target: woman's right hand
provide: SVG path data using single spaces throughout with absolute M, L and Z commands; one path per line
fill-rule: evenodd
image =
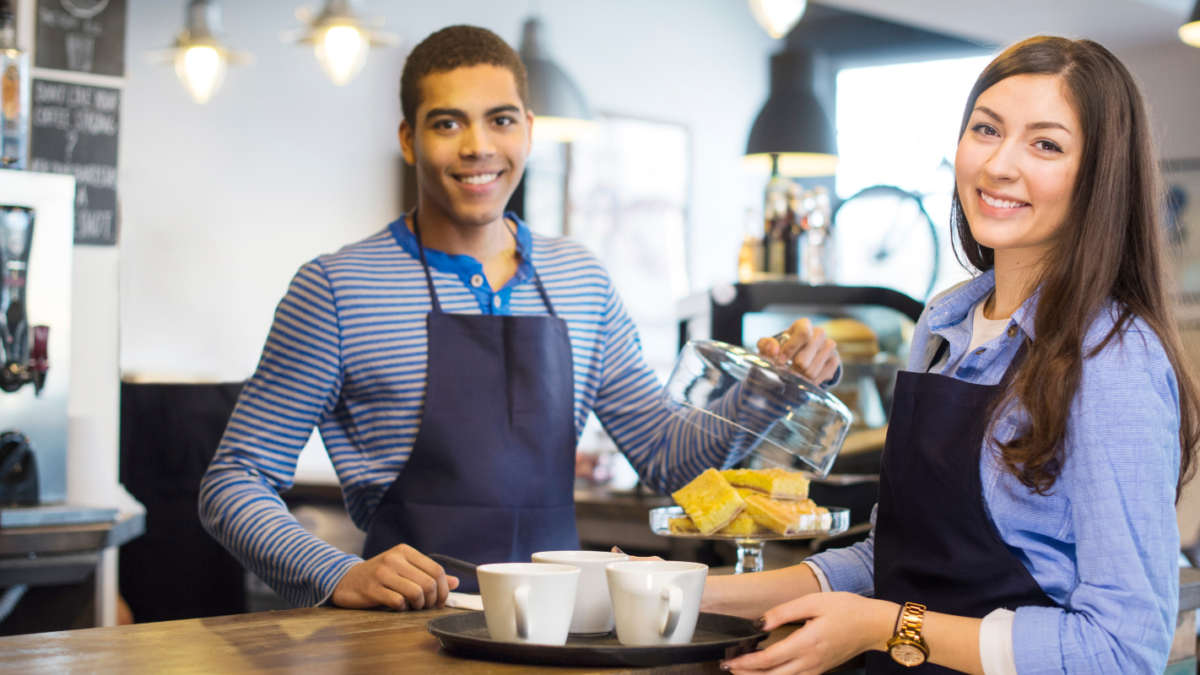
M 444 607 L 449 591 L 458 587 L 459 581 L 456 577 L 448 576 L 440 565 L 406 544 L 402 544 L 351 567 L 339 582 L 331 598 L 334 605 L 345 608 L 363 609 L 384 606 L 400 611 Z

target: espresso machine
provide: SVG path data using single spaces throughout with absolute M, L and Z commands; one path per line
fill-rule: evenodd
M 70 344 L 73 219 L 73 180 L 68 177 L 15 171 L 0 171 L 0 509 L 27 505 L 62 502 L 66 499 L 68 367 Z

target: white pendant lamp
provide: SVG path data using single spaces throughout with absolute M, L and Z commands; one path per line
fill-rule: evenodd
M 308 26 L 284 33 L 281 37 L 286 43 L 312 45 L 322 69 L 336 86 L 345 86 L 361 71 L 367 60 L 371 47 L 382 48 L 397 46 L 400 41 L 399 36 L 371 29 L 358 15 L 359 0 L 327 0 L 325 8 L 310 21 Z M 303 8 L 296 13 L 302 21 L 308 21 L 309 11 Z M 371 23 L 376 26 L 383 25 L 380 18 Z
M 749 0 L 749 6 L 754 17 L 757 21 L 773 38 L 778 39 L 786 35 L 799 21 L 805 12 L 807 4 L 806 0 Z
M 230 49 L 223 41 L 224 35 L 220 8 L 216 0 L 191 0 L 187 8 L 186 27 L 178 34 L 174 47 L 145 54 L 150 63 L 173 64 L 180 81 L 196 103 L 204 104 L 219 90 L 224 81 L 228 64 L 243 65 L 254 63 L 253 54 Z
M 1181 40 L 1188 45 L 1195 47 L 1200 47 L 1200 0 L 1194 6 L 1187 22 L 1178 29 L 1178 33 Z

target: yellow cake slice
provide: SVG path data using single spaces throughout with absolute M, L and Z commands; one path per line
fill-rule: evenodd
M 809 480 L 800 473 L 778 468 L 760 470 L 736 469 L 722 471 L 721 475 L 741 493 L 743 489 L 752 490 L 773 499 L 800 500 L 808 499 Z
M 672 494 L 676 503 L 681 506 L 702 534 L 710 534 L 722 528 L 735 518 L 746 507 L 746 502 L 720 473 L 710 467 L 687 485 Z
M 727 525 L 719 530 L 718 533 L 724 535 L 747 535 L 760 534 L 768 531 L 762 526 L 752 517 L 744 511 L 737 516 Z
M 691 519 L 685 516 L 685 517 L 670 518 L 668 522 L 671 534 L 699 534 L 699 530 Z
M 744 535 L 760 534 L 769 531 L 743 511 L 724 527 L 718 530 L 718 534 L 735 536 Z M 700 534 L 699 530 L 691 519 L 686 517 L 669 518 L 669 529 L 672 534 Z
M 746 511 L 757 523 L 778 534 L 791 535 L 828 528 L 831 520 L 827 509 L 818 506 L 811 500 L 777 500 L 758 495 L 754 495 L 746 498 Z

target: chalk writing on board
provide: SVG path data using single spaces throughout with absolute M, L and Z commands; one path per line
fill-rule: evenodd
M 34 171 L 72 175 L 76 178 L 75 244 L 114 245 L 117 239 L 116 195 L 118 174 L 117 164 L 120 100 L 120 90 L 38 80 L 33 81 L 31 152 L 30 170 Z
M 126 0 L 37 0 L 37 31 L 35 61 L 36 67 L 123 77 L 125 68 L 124 58 L 125 44 Z

